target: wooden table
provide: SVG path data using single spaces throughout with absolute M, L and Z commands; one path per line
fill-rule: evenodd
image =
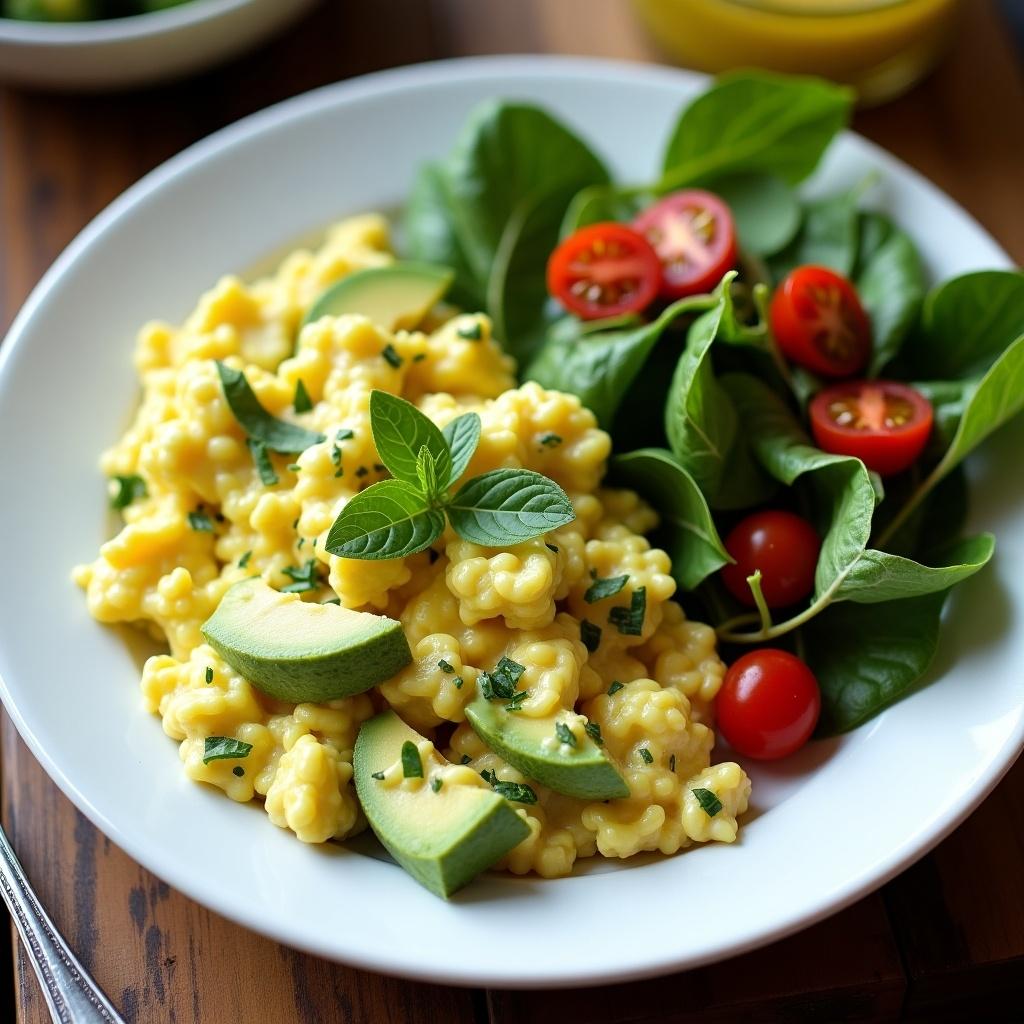
M 581 991 L 548 993 L 482 992 L 409 983 L 347 969 L 277 946 L 210 913 L 151 876 L 94 829 L 53 786 L 5 719 L 3 730 L 3 821 L 45 904 L 80 956 L 129 1021 L 147 1022 L 437 1022 L 443 1024 L 534 1022 L 667 1022 L 757 1020 L 1021 1019 L 1024 976 L 1024 761 L 1015 768 L 969 820 L 930 855 L 874 895 L 802 934 L 733 961 L 652 982 Z M 0 87 L 0 327 L 4 327 L 55 255 L 93 215 L 139 176 L 195 139 L 274 101 L 329 81 L 389 66 L 449 56 L 496 52 L 567 52 L 650 60 L 658 57 L 620 0 L 332 0 L 268 47 L 203 78 L 121 97 L 58 97 Z M 857 128 L 917 167 L 969 209 L 1019 261 L 1024 262 L 1024 83 L 1009 34 L 989 0 L 972 0 L 956 51 L 931 79 L 899 102 L 857 115 Z M 32 971 L 15 943 L 14 985 L 0 1019 L 41 1024 L 49 1019 Z

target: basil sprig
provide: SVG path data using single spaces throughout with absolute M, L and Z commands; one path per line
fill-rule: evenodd
M 374 484 L 352 498 L 338 516 L 329 533 L 326 546 L 330 554 L 357 559 L 388 559 L 408 556 L 429 547 L 444 532 L 446 516 L 455 532 L 465 540 L 487 546 L 508 546 L 538 536 L 574 521 L 575 515 L 566 493 L 551 479 L 526 469 L 498 469 L 470 479 L 453 495 L 449 490 L 464 472 L 479 442 L 481 427 L 477 413 L 464 413 L 441 431 L 413 405 L 388 393 L 374 390 L 370 402 L 371 429 L 378 454 L 394 478 Z

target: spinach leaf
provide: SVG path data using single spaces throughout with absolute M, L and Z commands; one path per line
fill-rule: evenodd
M 859 725 L 904 695 L 926 670 L 934 655 L 938 641 L 941 611 L 947 594 L 941 591 L 899 601 L 868 604 L 845 603 L 833 605 L 801 629 L 805 659 L 814 673 L 821 691 L 822 707 L 816 735 L 827 736 L 845 732 Z
M 852 91 L 815 78 L 776 75 L 764 72 L 741 71 L 723 76 L 684 110 L 670 138 L 663 163 L 663 176 L 657 191 L 663 192 L 737 171 L 771 173 L 794 185 L 812 173 L 827 145 L 848 120 L 853 98 Z
M 693 296 L 679 301 L 666 308 L 656 320 L 636 327 L 598 331 L 587 330 L 585 323 L 573 318 L 564 319 L 550 331 L 548 339 L 536 357 L 527 367 L 523 375 L 524 379 L 534 380 L 547 388 L 576 394 L 595 415 L 603 428 L 610 429 L 614 414 L 653 348 L 669 325 L 677 318 L 688 312 L 709 307 L 715 300 L 706 296 Z
M 906 343 L 905 354 L 909 376 L 916 375 L 929 378 L 960 378 L 981 376 L 1015 339 L 1024 333 L 1024 275 L 1019 271 L 980 271 L 953 278 L 931 291 L 925 299 L 920 330 Z
M 564 239 L 579 229 L 588 225 L 605 221 L 631 222 L 640 208 L 636 189 L 624 188 L 611 184 L 587 186 L 574 196 L 566 210 L 560 229 L 560 238 Z
M 860 245 L 854 279 L 859 295 L 871 321 L 873 347 L 868 373 L 875 377 L 897 355 L 904 341 L 916 324 L 925 293 L 925 272 L 919 253 L 909 237 L 894 226 L 888 218 L 876 213 L 863 213 L 860 219 Z
M 615 482 L 636 489 L 658 509 L 661 523 L 656 535 L 657 542 L 671 557 L 674 576 L 681 589 L 690 590 L 731 560 L 718 535 L 708 504 L 696 483 L 667 450 L 651 448 L 627 453 L 614 458 L 611 465 L 611 477 Z
M 794 192 L 784 181 L 774 174 L 759 172 L 747 172 L 718 178 L 708 184 L 708 188 L 726 202 L 733 215 L 740 244 L 744 250 L 765 256 L 778 252 L 791 242 L 800 227 L 801 208 Z
M 810 201 L 805 206 L 800 229 L 790 243 L 767 261 L 773 280 L 777 283 L 796 267 L 807 264 L 826 266 L 848 277 L 852 274 L 857 254 L 859 234 L 857 203 L 862 189 L 856 188 L 840 194 Z

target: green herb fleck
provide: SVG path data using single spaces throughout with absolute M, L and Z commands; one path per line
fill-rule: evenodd
M 384 779 L 385 776 L 383 771 L 379 771 L 371 773 L 371 778 L 379 781 Z
M 640 587 L 633 591 L 629 608 L 617 607 L 612 608 L 609 613 L 609 622 L 617 628 L 621 634 L 638 636 L 642 634 L 646 611 L 646 587 Z
M 288 464 L 287 468 L 289 471 L 298 472 L 301 470 L 300 464 L 296 462 L 297 463 L 292 463 Z
M 408 740 L 403 743 L 401 750 L 401 761 L 404 778 L 423 778 L 423 769 L 421 757 L 418 748 L 414 742 Z
M 423 352 L 419 352 L 412 356 L 412 363 L 418 363 L 423 361 L 427 358 L 427 354 Z
M 144 480 L 140 475 L 133 474 L 129 475 L 114 475 L 111 479 L 116 483 L 117 487 L 110 500 L 110 504 L 113 509 L 121 510 L 136 501 L 148 497 L 148 490 Z
M 593 603 L 613 596 L 619 593 L 627 583 L 629 579 L 629 574 L 606 578 L 600 578 L 594 577 L 593 581 L 584 594 L 584 598 L 587 603 Z
M 599 747 L 604 745 L 603 738 L 601 732 L 600 724 L 596 722 L 587 722 L 584 727 L 585 732 L 594 742 Z
M 580 622 L 580 636 L 582 641 L 589 652 L 594 653 L 598 648 L 601 640 L 602 632 L 601 628 L 585 619 Z
M 205 680 L 207 684 L 212 684 L 214 677 L 214 672 L 213 668 L 208 666 L 205 671 Z
M 709 817 L 713 817 L 722 810 L 723 804 L 715 793 L 705 788 L 698 787 L 691 790 L 702 808 Z
M 238 568 L 244 569 L 247 567 L 251 559 L 253 552 L 249 550 L 242 555 L 238 562 Z
M 536 792 L 528 785 L 502 781 L 497 776 L 493 769 L 486 769 L 481 772 L 482 776 L 498 794 L 511 801 L 527 804 L 536 804 L 538 799 Z
M 438 660 L 438 667 L 443 673 L 451 674 L 455 671 L 453 666 L 449 662 L 444 659 Z
M 352 439 L 354 436 L 354 431 L 348 428 L 339 428 L 335 435 L 335 440 L 340 442 Z
M 198 506 L 194 511 L 188 513 L 188 521 L 190 526 L 194 531 L 215 533 L 213 522 L 208 514 L 202 506 Z
M 241 765 L 233 767 L 232 772 L 236 777 L 243 777 L 245 773 L 245 770 Z
M 403 364 L 404 360 L 391 343 L 387 343 L 381 354 L 384 359 L 394 368 L 398 368 Z
M 516 697 L 516 685 L 526 670 L 524 666 L 504 656 L 499 661 L 492 672 L 482 672 L 479 679 L 481 691 L 486 699 L 507 699 Z
M 608 689 L 607 693 L 610 697 L 620 690 L 624 688 L 624 684 L 616 680 L 611 683 Z
M 545 546 L 552 552 L 557 554 L 559 552 L 559 548 L 555 545 L 550 543 L 546 543 Z
M 359 466 L 355 472 L 355 477 L 361 479 L 368 475 L 369 471 L 366 466 Z
M 515 712 L 520 711 L 524 702 L 530 695 L 530 690 L 515 692 L 509 702 L 504 705 L 506 711 Z
M 310 558 L 301 566 L 286 566 L 281 571 L 291 579 L 291 583 L 281 588 L 281 593 L 301 593 L 317 589 L 320 583 L 319 564 L 317 558 Z
M 471 759 L 467 754 L 463 754 L 460 760 L 460 764 L 464 765 L 471 763 Z
M 563 439 L 561 436 L 551 432 L 548 432 L 541 436 L 538 440 L 540 445 L 544 447 L 551 448 L 556 447 L 562 443 Z
M 483 336 L 482 327 L 479 320 L 474 320 L 472 324 L 462 325 L 456 329 L 457 336 L 465 340 L 476 341 L 480 341 Z
M 293 401 L 293 406 L 296 413 L 303 413 L 311 411 L 313 407 L 310 397 L 304 384 L 303 380 L 299 378 L 296 383 Z
M 266 486 L 272 486 L 278 483 L 279 479 L 271 461 L 267 445 L 262 441 L 250 437 L 246 440 L 262 483 Z
M 340 598 L 336 597 L 332 597 L 320 603 L 327 605 L 340 605 Z
M 676 755 L 672 754 L 669 759 L 669 767 L 670 771 L 675 772 L 676 768 Z
M 442 787 L 442 779 L 438 778 L 431 779 L 430 786 L 431 790 L 435 793 L 439 792 Z
M 555 727 L 556 738 L 562 743 L 572 747 L 577 746 L 577 740 L 575 735 L 569 726 L 562 722 L 556 722 Z
M 647 746 L 639 748 L 639 753 L 644 762 L 649 765 L 653 763 L 654 759 Z
M 219 736 L 210 736 L 205 738 L 203 761 L 204 765 L 214 760 L 225 759 L 240 759 L 248 756 L 252 749 L 252 744 L 229 737 Z
M 464 681 L 462 677 L 455 677 L 454 684 L 456 689 L 461 689 L 464 684 Z

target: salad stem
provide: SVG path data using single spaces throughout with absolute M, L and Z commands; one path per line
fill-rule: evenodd
M 761 586 L 761 573 L 759 569 L 746 579 L 754 600 L 760 619 L 762 631 L 770 630 L 772 626 L 771 614 L 764 597 Z
M 803 611 L 789 619 L 774 625 L 765 625 L 761 613 L 746 613 L 720 624 L 715 630 L 719 640 L 735 643 L 757 643 L 773 639 L 785 635 L 812 619 L 832 602 L 831 588 Z M 761 622 L 761 628 L 754 632 L 741 630 L 739 627 Z

